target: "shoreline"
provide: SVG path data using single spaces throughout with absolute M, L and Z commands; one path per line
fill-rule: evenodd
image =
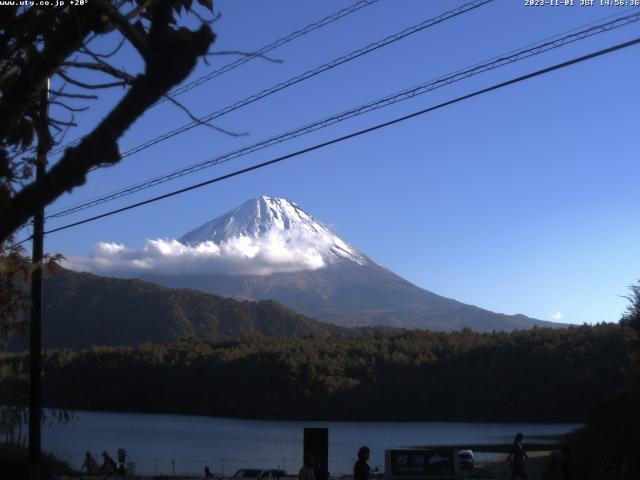
M 372 451 L 370 460 L 372 467 L 383 466 L 385 448 L 452 445 L 457 449 L 472 449 L 478 452 L 477 461 L 496 456 L 510 449 L 513 436 L 517 431 L 524 431 L 527 438 L 526 447 L 530 450 L 552 450 L 562 441 L 562 435 L 580 426 L 575 424 L 541 425 L 448 423 L 444 422 L 365 423 L 353 422 L 304 422 L 262 421 L 169 415 L 143 415 L 76 411 L 76 420 L 65 426 L 45 427 L 43 447 L 78 469 L 82 463 L 84 452 L 89 450 L 95 457 L 107 450 L 113 457 L 118 448 L 125 448 L 131 460 L 136 463 L 136 472 L 142 475 L 201 473 L 206 465 L 214 472 L 229 475 L 241 468 L 286 468 L 291 473 L 296 472 L 301 465 L 304 427 L 329 427 L 330 472 L 337 476 L 350 473 L 354 456 L 360 446 L 367 445 Z
M 474 470 L 461 471 L 460 479 L 495 480 L 506 480 L 510 478 L 510 468 L 505 454 L 491 458 L 477 461 Z M 549 461 L 551 450 L 531 451 L 525 465 L 528 474 L 531 479 L 540 479 Z M 164 475 L 132 475 L 123 478 L 131 480 L 193 480 L 202 479 L 204 475 Z M 117 480 L 123 477 L 116 475 L 90 475 L 78 473 L 72 475 L 55 475 L 50 478 L 53 480 Z M 347 474 L 338 476 L 330 476 L 328 480 L 353 480 L 353 475 Z M 298 480 L 298 474 L 291 474 L 281 478 L 287 480 Z M 384 480 L 384 474 L 375 474 L 370 477 L 374 480 Z M 219 480 L 231 478 L 228 476 L 221 477 L 217 475 L 211 480 Z

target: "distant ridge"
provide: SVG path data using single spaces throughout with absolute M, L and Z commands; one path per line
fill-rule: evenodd
M 325 324 L 297 313 L 271 300 L 256 302 L 240 301 L 186 289 L 172 289 L 135 279 L 119 279 L 63 270 L 44 282 L 43 325 L 44 348 L 61 348 L 84 349 L 93 345 L 110 346 L 129 346 L 147 342 L 162 342 L 193 337 L 211 340 L 226 340 L 242 337 L 275 337 L 284 336 L 299 337 L 314 336 L 320 338 L 342 333 L 350 333 L 345 329 L 329 324 Z M 25 346 L 14 339 L 9 346 L 13 349 L 18 349 Z

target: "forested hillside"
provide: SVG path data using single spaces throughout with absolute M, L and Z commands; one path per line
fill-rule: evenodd
M 323 323 L 297 313 L 274 301 L 267 300 L 258 302 L 240 301 L 186 289 L 171 289 L 147 282 L 131 279 L 120 279 L 62 270 L 44 282 L 43 327 L 44 347 L 81 349 L 96 345 L 125 346 L 148 342 L 162 342 L 191 337 L 197 337 L 209 340 L 224 340 L 241 336 L 325 336 L 347 332 L 345 328 Z M 26 346 L 26 339 L 20 340 L 14 338 L 10 345 L 14 350 Z
M 371 336 L 318 338 L 258 338 L 214 343 L 197 339 L 161 344 L 147 344 L 136 347 L 100 347 L 78 352 L 66 350 L 48 351 L 43 379 L 46 405 L 82 409 L 200 414 L 205 415 L 264 418 L 347 419 L 579 421 L 585 419 L 593 407 L 620 389 L 623 382 L 622 366 L 628 361 L 630 341 L 622 326 L 608 324 L 560 329 L 535 329 L 510 333 L 479 334 L 471 331 L 440 333 L 419 331 L 393 332 L 372 332 Z M 0 361 L 0 386 L 3 402 L 14 403 L 16 392 L 26 391 L 26 355 L 8 353 Z

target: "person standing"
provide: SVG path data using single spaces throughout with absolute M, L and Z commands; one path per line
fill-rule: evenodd
M 370 449 L 366 446 L 364 446 L 359 449 L 358 454 L 358 459 L 354 466 L 354 480 L 369 480 L 370 468 L 367 462 L 370 456 Z
M 506 461 L 511 461 L 512 470 L 510 479 L 514 480 L 517 478 L 528 480 L 528 476 L 525 467 L 524 460 L 529 458 L 528 457 L 522 444 L 524 436 L 522 433 L 517 433 L 514 440 L 511 451 Z
M 102 454 L 103 460 L 103 464 L 100 468 L 100 473 L 108 474 L 112 474 L 116 472 L 117 465 L 112 457 L 111 458 L 105 450 Z

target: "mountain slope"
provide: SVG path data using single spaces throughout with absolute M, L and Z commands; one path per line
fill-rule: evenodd
M 295 310 L 323 321 L 348 327 L 363 326 L 388 326 L 404 328 L 415 328 L 442 331 L 457 330 L 467 327 L 479 331 L 508 330 L 555 325 L 520 315 L 504 315 L 452 300 L 421 289 L 380 266 L 339 264 L 316 270 L 292 273 L 278 273 L 266 276 L 194 275 L 164 276 L 146 275 L 147 279 L 169 287 L 184 287 L 236 298 L 256 300 L 273 299 Z
M 231 297 L 250 300 L 273 299 L 295 310 L 323 321 L 345 326 L 368 326 L 377 325 L 438 330 L 455 330 L 468 327 L 478 331 L 507 330 L 556 325 L 520 315 L 504 315 L 446 298 L 420 288 L 377 264 L 316 220 L 294 203 L 284 199 L 263 196 L 246 202 L 238 208 L 207 223 L 184 235 L 179 241 L 193 246 L 207 241 L 219 244 L 241 237 L 258 240 L 274 232 L 287 235 L 294 240 L 301 237 L 318 248 L 323 261 L 322 267 L 291 272 L 280 272 L 264 275 L 179 274 L 171 275 L 146 274 L 143 278 L 170 287 L 185 287 Z
M 312 335 L 320 338 L 346 331 L 338 327 L 321 323 L 294 312 L 273 301 L 248 302 L 235 300 L 186 289 L 171 289 L 139 280 L 111 278 L 63 270 L 44 282 L 43 297 L 43 335 L 45 348 L 66 347 L 76 349 L 86 348 L 92 345 L 134 345 L 144 342 L 158 342 L 190 337 L 214 340 L 223 340 L 244 336 L 289 336 L 302 337 Z

